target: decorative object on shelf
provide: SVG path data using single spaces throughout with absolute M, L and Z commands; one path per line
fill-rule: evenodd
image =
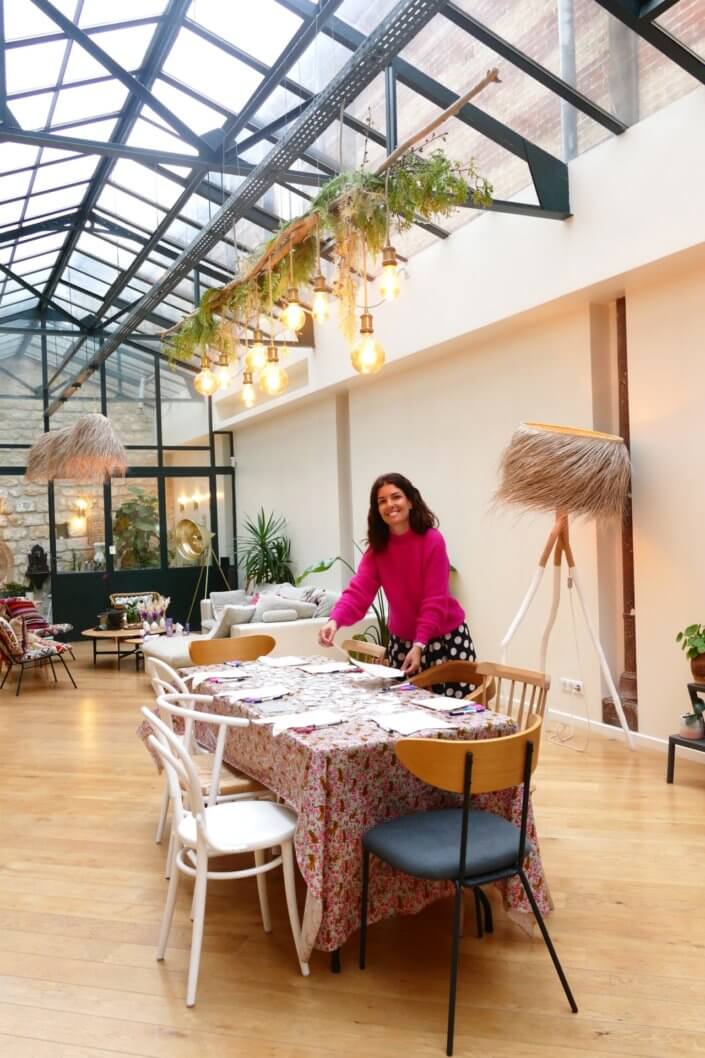
M 698 740 L 705 738 L 705 723 L 703 719 L 702 711 L 695 713 L 685 713 L 680 717 L 679 736 L 683 738 Z
M 693 677 L 695 681 L 705 682 L 705 625 L 697 624 L 691 624 L 677 634 L 676 641 L 689 658 Z
M 202 529 L 190 519 L 184 518 L 179 521 L 175 528 L 176 549 L 178 554 L 186 561 L 191 564 L 200 560 L 207 546 L 207 542 Z
M 28 563 L 25 576 L 34 590 L 40 591 L 50 575 L 50 571 L 46 552 L 41 545 L 38 544 L 33 546 L 28 554 Z
M 266 515 L 262 507 L 254 520 L 249 517 L 245 519 L 243 536 L 238 540 L 237 547 L 238 560 L 245 574 L 245 587 L 248 591 L 253 585 L 274 583 L 293 582 L 293 573 L 291 567 L 291 541 L 285 532 L 286 526 L 285 519 L 272 513 Z
M 219 363 L 223 347 L 223 318 L 242 330 L 245 343 L 249 326 L 267 303 L 268 288 L 274 287 L 274 300 L 285 302 L 281 319 L 284 326 L 295 333 L 302 329 L 307 311 L 320 323 L 328 317 L 328 293 L 332 293 L 338 301 L 340 327 L 350 342 L 354 340 L 357 293 L 361 280 L 366 281 L 366 271 L 361 264 L 363 254 L 382 255 L 381 293 L 386 300 L 399 296 L 398 256 L 390 240 L 391 229 L 406 232 L 416 220 L 445 216 L 471 199 L 476 206 L 490 206 L 492 186 L 478 174 L 472 161 L 464 165 L 451 160 L 439 147 L 429 149 L 438 136 L 433 132 L 490 84 L 499 82 L 498 70 L 494 69 L 426 126 L 395 149 L 373 173 L 364 169 L 340 173 L 325 185 L 305 213 L 284 226 L 262 249 L 254 253 L 248 267 L 240 269 L 239 261 L 234 279 L 222 288 L 207 289 L 195 311 L 163 334 L 170 359 L 187 360 L 200 355 L 202 366 L 195 383 L 198 392 L 209 397 L 218 390 L 218 379 L 210 367 L 209 349 Z M 262 337 L 256 328 L 253 346 L 246 350 L 242 361 L 243 385 L 253 386 L 255 373 L 266 373 L 268 379 L 261 386 L 269 395 L 283 391 L 282 372 L 274 344 L 270 344 L 264 361 Z M 327 249 L 337 268 L 332 291 L 328 289 L 320 264 L 320 235 L 332 240 Z M 373 344 L 370 320 L 365 320 L 361 337 L 366 352 L 356 359 L 364 363 Z M 313 289 L 313 307 L 303 306 L 298 291 L 305 286 Z M 253 389 L 248 389 L 247 405 L 253 400 Z
M 622 517 L 630 479 L 629 453 L 621 437 L 593 431 L 528 421 L 519 426 L 503 455 L 500 470 L 501 482 L 496 496 L 499 501 L 526 509 L 553 512 L 554 525 L 549 535 L 530 586 L 502 642 L 502 662 L 505 663 L 509 644 L 526 615 L 540 584 L 549 559 L 553 553 L 554 575 L 552 603 L 540 647 L 539 671 L 545 672 L 548 642 L 559 608 L 562 564 L 565 555 L 568 573 L 568 591 L 575 587 L 589 633 L 626 739 L 631 749 L 635 748 L 633 736 L 628 726 L 621 701 L 586 603 L 577 571 L 569 536 L 569 516 L 573 514 L 600 519 Z
M 124 477 L 128 465 L 127 454 L 109 419 L 98 412 L 80 416 L 73 424 L 43 434 L 28 452 L 26 476 L 28 481 L 41 482 L 57 479 L 72 479 L 83 482 L 102 482 L 114 477 Z
M 103 571 L 106 567 L 105 541 L 98 541 L 94 543 L 94 549 L 93 566 L 95 571 Z

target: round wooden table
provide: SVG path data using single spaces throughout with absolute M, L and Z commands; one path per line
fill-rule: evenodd
M 123 658 L 135 656 L 135 668 L 138 669 L 141 655 L 141 646 L 144 637 L 139 628 L 108 629 L 90 628 L 82 631 L 80 635 L 93 641 L 93 664 L 96 665 L 98 656 L 116 656 L 119 670 Z M 97 646 L 100 641 L 113 639 L 117 649 L 98 651 Z M 130 648 L 126 650 L 121 649 L 122 644 Z M 163 629 L 158 633 L 163 635 Z

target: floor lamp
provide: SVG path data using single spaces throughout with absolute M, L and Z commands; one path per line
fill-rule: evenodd
M 622 517 L 630 479 L 629 455 L 623 439 L 615 435 L 527 421 L 519 426 L 503 456 L 500 469 L 501 481 L 497 496 L 499 501 L 528 509 L 553 512 L 555 519 L 528 590 L 502 641 L 502 662 L 506 661 L 508 647 L 526 615 L 541 583 L 547 565 L 552 555 L 554 569 L 552 603 L 541 641 L 539 667 L 545 671 L 549 638 L 559 609 L 563 558 L 567 566 L 569 591 L 574 587 L 580 603 L 588 631 L 630 750 L 635 748 L 634 737 L 628 726 L 620 697 L 584 596 L 569 537 L 569 519 L 572 514 L 602 519 Z

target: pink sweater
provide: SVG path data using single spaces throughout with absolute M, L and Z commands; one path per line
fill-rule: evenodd
M 389 604 L 389 626 L 392 633 L 401 639 L 426 644 L 433 638 L 452 631 L 466 620 L 463 609 L 449 593 L 448 584 L 450 567 L 444 540 L 439 530 L 429 529 L 423 535 L 410 530 L 401 535 L 390 534 L 388 546 L 381 552 L 366 551 L 354 576 L 329 616 L 340 626 L 350 626 L 365 616 L 379 588 L 383 589 Z

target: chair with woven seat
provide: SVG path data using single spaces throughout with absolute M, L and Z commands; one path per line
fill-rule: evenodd
M 433 787 L 463 795 L 462 806 L 415 813 L 378 824 L 366 832 L 363 838 L 363 872 L 360 947 L 360 969 L 366 968 L 368 886 L 370 855 L 374 855 L 401 872 L 424 879 L 453 881 L 455 892 L 446 1054 L 452 1055 L 463 891 L 518 875 L 532 909 L 571 1008 L 576 1013 L 577 1007 L 524 869 L 524 861 L 533 849 L 527 838 L 530 779 L 538 760 L 542 718 L 532 713 L 524 729 L 511 736 L 474 741 L 413 738 L 400 740 L 395 747 L 399 760 L 414 775 Z M 471 796 L 524 785 L 520 827 L 491 812 L 471 808 Z
M 236 660 L 243 661 L 255 660 L 259 657 L 270 653 L 276 645 L 275 637 L 265 634 L 253 634 L 240 636 L 228 639 L 202 639 L 191 642 L 189 646 L 189 655 L 194 665 L 205 665 Z
M 157 951 L 157 960 L 164 959 L 174 912 L 180 874 L 196 879 L 192 907 L 193 926 L 187 985 L 186 1004 L 190 1007 L 195 1004 L 204 924 L 207 885 L 210 880 L 256 877 L 264 932 L 272 932 L 266 885 L 266 874 L 281 865 L 290 924 L 301 973 L 307 977 L 310 968 L 304 959 L 300 923 L 296 898 L 293 840 L 298 820 L 295 812 L 283 804 L 252 799 L 218 803 L 205 803 L 199 778 L 184 744 L 157 715 L 144 706 L 142 713 L 152 729 L 148 743 L 161 759 L 169 777 L 174 808 L 174 826 L 177 848 L 163 915 Z M 210 869 L 210 859 L 217 857 L 239 855 L 253 853 L 255 866 L 233 869 Z M 224 740 L 226 731 L 249 726 L 249 720 L 231 715 L 208 718 L 219 725 L 218 741 Z M 170 709 L 186 721 L 202 722 L 201 712 L 176 707 L 161 697 L 158 703 L 160 711 Z M 278 849 L 278 855 L 267 860 L 266 851 Z M 190 810 L 185 809 L 182 791 L 186 791 Z
M 0 690 L 2 689 L 12 668 L 19 667 L 19 672 L 15 694 L 19 696 L 25 669 L 29 667 L 41 666 L 47 663 L 50 665 L 54 681 L 58 683 L 54 664 L 54 660 L 60 660 L 75 689 L 77 685 L 63 655 L 67 645 L 45 640 L 37 639 L 23 645 L 10 623 L 4 617 L 0 617 L 0 669 L 7 665 L 7 669 L 0 683 Z
M 208 798 L 214 793 L 216 801 L 234 800 L 245 796 L 256 797 L 273 797 L 273 793 L 261 784 L 223 761 L 224 744 L 214 753 L 197 744 L 193 722 L 185 722 L 183 731 L 177 731 L 172 721 L 175 714 L 166 709 L 164 717 L 176 736 L 182 740 L 191 756 L 201 783 L 203 795 Z M 151 657 L 146 663 L 147 673 L 150 677 L 155 699 L 167 695 L 173 704 L 192 708 L 197 701 L 203 704 L 210 704 L 212 697 L 201 695 L 196 696 L 189 691 L 183 679 L 166 663 Z M 171 800 L 168 776 L 165 775 L 164 790 L 155 839 L 156 844 L 161 843 Z M 169 878 L 173 849 L 171 838 L 167 855 L 166 877 Z M 208 714 L 203 713 L 204 720 L 209 718 Z
M 12 596 L 0 600 L 0 616 L 4 617 L 10 622 L 17 619 L 21 619 L 26 632 L 34 634 L 39 637 L 52 640 L 57 636 L 66 635 L 72 631 L 74 626 L 67 622 L 48 622 L 40 612 L 33 601 L 23 596 Z M 76 660 L 71 645 L 67 643 L 60 643 L 62 650 L 70 654 L 72 660 Z

